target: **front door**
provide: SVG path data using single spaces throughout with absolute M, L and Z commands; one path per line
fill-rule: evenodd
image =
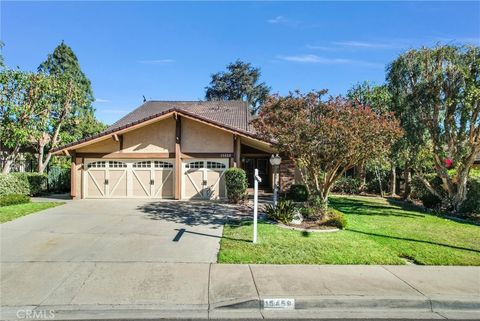
M 265 187 L 269 186 L 269 158 L 245 158 L 245 163 L 244 168 L 246 172 L 249 187 L 253 187 L 254 183 L 254 169 L 258 169 L 259 176 L 263 181 L 259 183 L 259 187 Z

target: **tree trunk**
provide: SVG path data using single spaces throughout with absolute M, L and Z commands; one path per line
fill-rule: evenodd
M 407 165 L 404 170 L 404 188 L 403 199 L 407 201 L 411 201 L 411 170 L 409 166 Z
M 391 191 L 391 196 L 396 196 L 396 186 L 397 182 L 396 177 L 396 167 L 394 163 L 392 161 L 391 166 L 391 188 L 390 193 Z
M 381 197 L 384 197 L 384 195 L 381 179 L 377 166 L 375 166 L 375 172 L 379 186 L 380 193 Z
M 358 166 L 357 179 L 361 180 L 360 181 L 360 186 L 359 190 L 362 191 L 364 191 L 366 184 L 366 174 L 365 163 L 363 160 Z
M 452 205 L 454 212 L 458 213 L 462 204 L 466 199 L 467 195 L 468 172 L 463 172 L 457 175 L 457 184 L 456 193 L 452 198 Z
M 45 170 L 51 157 L 51 153 L 49 151 L 44 157 L 44 152 L 45 146 L 41 144 L 40 144 L 38 149 L 37 162 L 38 160 L 37 171 L 39 173 L 44 173 Z
M 2 173 L 6 174 L 10 172 L 11 168 L 11 166 L 17 158 L 20 151 L 20 147 L 18 146 L 17 145 L 5 159 L 2 168 Z

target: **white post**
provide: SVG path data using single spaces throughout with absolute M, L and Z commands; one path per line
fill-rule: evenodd
M 254 172 L 254 223 L 253 230 L 254 228 L 253 235 L 253 243 L 255 244 L 257 241 L 257 230 L 258 210 L 258 182 L 261 182 L 261 179 L 258 175 L 258 169 L 255 169 Z
M 277 179 L 278 173 L 277 175 L 278 167 L 277 165 L 274 165 L 274 184 L 273 182 L 274 187 L 273 204 L 276 208 L 277 204 L 278 195 L 277 192 L 278 188 Z

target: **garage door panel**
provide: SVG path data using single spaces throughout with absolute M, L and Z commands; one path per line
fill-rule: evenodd
M 105 184 L 106 174 L 105 170 L 99 170 L 89 169 L 87 175 L 86 179 L 87 189 L 88 196 L 93 197 L 104 197 L 105 195 Z
M 207 181 L 208 183 L 207 188 L 208 198 L 215 199 L 219 197 L 220 196 L 219 189 L 221 184 L 220 183 L 220 178 L 222 174 L 222 172 L 207 170 Z
M 150 196 L 151 192 L 150 189 L 151 171 L 149 170 L 133 170 L 132 173 L 132 193 L 134 197 L 146 197 Z
M 173 170 L 154 170 L 154 180 L 155 184 L 154 191 L 154 197 L 169 198 L 174 196 L 174 179 Z
M 110 170 L 109 173 L 109 196 L 112 197 L 126 197 L 127 195 L 127 171 L 125 170 Z
M 189 170 L 186 172 L 186 176 L 184 180 L 185 188 L 185 197 L 188 198 L 197 198 L 195 199 L 203 198 L 202 192 L 203 172 L 202 170 Z

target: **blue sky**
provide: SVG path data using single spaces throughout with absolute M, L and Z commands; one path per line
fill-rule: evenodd
M 149 99 L 166 100 L 201 100 L 212 73 L 223 70 L 226 64 L 239 58 L 261 68 L 263 80 L 276 92 L 284 94 L 291 90 L 329 89 L 331 94 L 343 94 L 354 84 L 364 80 L 383 83 L 386 65 L 406 49 L 438 43 L 480 43 L 480 2 L 237 2 L 182 2 L 178 3 L 158 2 L 1 2 L 1 38 L 5 45 L 3 54 L 8 66 L 33 71 L 62 40 L 72 47 L 78 57 L 83 70 L 92 82 L 96 102 L 97 116 L 106 123 L 111 123 L 142 103 L 142 94 Z

